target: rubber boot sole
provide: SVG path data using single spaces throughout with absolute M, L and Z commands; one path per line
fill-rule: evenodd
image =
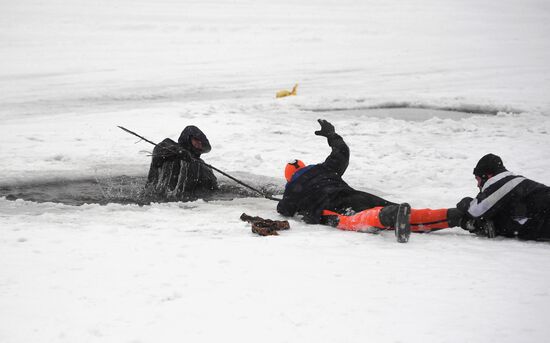
M 397 242 L 402 243 L 407 243 L 409 239 L 411 231 L 410 223 L 411 209 L 410 205 L 408 203 L 404 203 L 399 205 L 399 206 L 396 218 L 395 227 L 395 233 Z

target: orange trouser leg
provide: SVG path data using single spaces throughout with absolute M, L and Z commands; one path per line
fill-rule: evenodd
M 379 215 L 380 210 L 384 207 L 376 207 L 359 212 L 355 215 L 347 216 L 343 215 L 327 210 L 323 211 L 323 215 L 337 215 L 339 218 L 339 222 L 337 228 L 341 230 L 353 231 L 357 231 L 370 228 L 372 227 L 383 228 L 383 226 L 380 222 Z
M 435 229 L 440 229 L 449 228 L 449 224 L 447 218 L 447 209 L 411 209 L 411 231 L 416 232 L 429 231 Z
M 375 207 L 360 212 L 356 214 L 349 216 L 342 215 L 332 211 L 326 210 L 323 211 L 323 215 L 334 215 L 338 216 L 339 220 L 337 227 L 338 229 L 350 231 L 358 231 L 374 227 L 382 229 L 394 229 L 391 227 L 384 227 L 381 222 L 379 215 L 383 207 Z M 431 231 L 431 230 L 447 228 L 449 227 L 447 219 L 447 209 L 411 209 L 411 231 L 416 232 Z

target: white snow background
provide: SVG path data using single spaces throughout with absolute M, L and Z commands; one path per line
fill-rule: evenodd
M 323 161 L 330 151 L 325 139 L 314 135 L 319 117 L 332 122 L 351 148 L 351 161 L 344 178 L 354 187 L 418 207 L 453 207 L 460 198 L 477 194 L 472 169 L 479 158 L 490 151 L 501 156 L 509 170 L 550 185 L 550 2 L 541 0 L 290 1 L 168 1 L 1 0 L 0 11 L 0 185 L 52 180 L 147 174 L 151 147 L 116 128 L 121 124 L 157 142 L 168 136 L 176 139 L 186 125 L 195 124 L 205 132 L 214 147 L 204 160 L 257 186 L 270 182 L 283 187 L 283 164 L 295 157 L 312 164 Z M 0 199 L 0 342 L 490 342 L 546 342 L 550 334 L 550 244 L 475 237 L 458 228 L 423 235 L 413 234 L 408 244 L 396 244 L 392 231 L 376 235 L 340 231 L 291 219 L 291 229 L 276 237 L 257 237 L 239 217 L 242 212 L 280 220 L 273 201 L 253 197 L 226 201 L 134 205 L 76 206 Z M 415 107 L 492 113 L 441 118 L 423 112 Z M 298 96 L 275 100 L 276 91 L 290 88 L 298 82 Z M 408 120 L 387 107 L 410 107 Z M 383 107 L 373 117 L 372 107 Z

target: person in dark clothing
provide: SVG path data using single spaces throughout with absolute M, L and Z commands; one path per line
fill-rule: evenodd
M 401 220 L 398 215 L 400 205 L 369 193 L 356 190 L 343 181 L 342 176 L 348 167 L 350 153 L 348 147 L 340 135 L 336 134 L 334 126 L 327 121 L 319 119 L 321 130 L 314 132 L 317 135 L 326 137 L 332 150 L 330 154 L 323 163 L 307 166 L 301 161 L 297 160 L 288 164 L 285 169 L 285 176 L 288 182 L 285 188 L 283 199 L 278 203 L 277 211 L 284 216 L 302 215 L 305 222 L 311 224 L 329 224 L 343 230 L 361 231 L 373 228 L 390 229 L 396 227 L 396 221 Z M 457 226 L 462 215 L 457 209 L 410 209 L 410 223 L 412 231 L 426 231 Z
M 169 138 L 167 138 L 157 145 L 154 149 L 146 186 L 146 189 L 156 197 L 165 200 L 190 200 L 198 198 L 211 192 L 218 189 L 217 180 L 211 168 L 205 166 L 200 158 L 202 154 L 208 153 L 211 149 L 210 143 L 205 135 L 198 127 L 190 125 L 186 127 L 182 132 L 177 143 Z
M 463 228 L 477 234 L 487 234 L 487 227 L 494 227 L 494 233 L 501 236 L 532 240 L 550 240 L 550 187 L 510 172 L 505 168 L 501 158 L 493 154 L 487 154 L 480 159 L 473 171 L 480 191 L 476 198 L 466 197 L 457 204 L 457 208 L 465 213 L 467 218 L 464 222 Z

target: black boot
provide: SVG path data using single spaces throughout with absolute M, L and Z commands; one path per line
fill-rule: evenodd
M 321 217 L 320 224 L 327 225 L 334 227 L 337 227 L 339 223 L 339 219 L 338 215 L 324 215 L 322 216 Z

